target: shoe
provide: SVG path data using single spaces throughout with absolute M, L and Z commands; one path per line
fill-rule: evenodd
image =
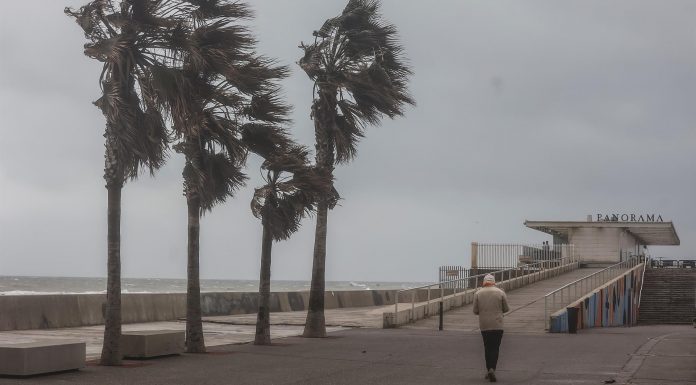
M 494 369 L 489 369 L 488 378 L 490 382 L 497 382 Z
M 486 380 L 490 380 L 489 379 L 490 374 L 488 373 L 486 373 L 485 378 Z

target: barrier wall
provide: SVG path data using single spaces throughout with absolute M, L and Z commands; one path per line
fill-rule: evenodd
M 105 294 L 64 294 L 62 295 L 34 295 L 0 296 L 0 331 L 88 326 L 104 324 L 103 309 L 105 302 Z M 146 293 L 140 294 L 130 293 L 122 295 L 122 315 L 124 323 L 152 322 L 174 320 L 186 317 L 186 293 Z M 254 313 L 258 311 L 258 293 L 236 292 L 201 293 L 201 308 L 204 316 L 210 316 Z M 394 290 L 361 290 L 359 291 L 330 291 L 325 294 L 325 309 L 389 305 L 394 303 Z M 309 292 L 272 292 L 271 297 L 271 312 L 298 311 L 306 310 L 309 298 Z M 419 291 L 418 297 L 428 296 Z
M 639 264 L 622 275 L 614 279 L 587 295 L 572 303 L 566 308 L 551 315 L 549 332 L 564 333 L 569 332 L 569 321 L 568 309 L 573 308 L 577 315 L 576 330 L 597 327 L 627 326 L 636 324 L 638 317 L 638 303 L 642 279 L 643 264 Z

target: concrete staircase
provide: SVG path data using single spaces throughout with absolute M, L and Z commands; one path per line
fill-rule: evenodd
M 645 272 L 643 288 L 638 320 L 638 324 L 682 324 L 691 323 L 696 316 L 696 269 L 648 268 Z

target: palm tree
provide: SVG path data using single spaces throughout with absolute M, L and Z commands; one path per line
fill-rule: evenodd
M 147 84 L 148 67 L 159 60 L 162 55 L 163 48 L 167 46 L 166 33 L 171 23 L 163 9 L 165 1 L 127 1 L 95 0 L 77 10 L 66 8 L 66 14 L 76 19 L 89 42 L 85 46 L 84 54 L 103 63 L 103 69 L 99 80 L 103 95 L 94 103 L 100 108 L 106 119 L 105 138 L 105 162 L 104 177 L 108 194 L 107 224 L 107 280 L 104 339 L 101 360 L 102 365 L 119 365 L 122 359 L 120 351 L 121 320 L 120 235 L 121 192 L 125 182 L 136 178 L 142 168 L 148 169 L 151 175 L 164 163 L 167 154 L 168 136 L 162 113 L 157 107 Z
M 242 170 L 245 164 L 248 151 L 263 152 L 265 147 L 285 139 L 279 124 L 286 122 L 290 108 L 281 102 L 276 82 L 287 75 L 287 68 L 275 65 L 274 61 L 258 55 L 253 50 L 255 41 L 246 29 L 238 25 L 239 20 L 251 18 L 251 13 L 246 5 L 223 0 L 187 0 L 190 17 L 177 26 L 179 41 L 183 49 L 180 68 L 160 66 L 151 68 L 153 81 L 151 88 L 155 90 L 158 103 L 170 111 L 175 136 L 178 142 L 173 148 L 185 156 L 186 163 L 183 171 L 184 187 L 188 210 L 188 242 L 186 351 L 192 353 L 205 352 L 200 302 L 199 254 L 200 217 L 216 205 L 223 202 L 245 183 L 246 177 Z
M 395 27 L 384 22 L 379 13 L 379 2 L 368 0 L 350 0 L 341 15 L 327 20 L 320 29 L 314 32 L 314 43 L 301 46 L 305 53 L 298 63 L 314 83 L 314 97 L 311 115 L 314 121 L 316 146 L 316 167 L 332 177 L 335 164 L 347 163 L 356 156 L 357 144 L 367 125 L 377 125 L 385 115 L 391 118 L 402 115 L 405 104 L 415 104 L 408 92 L 407 83 L 411 71 L 402 56 L 403 50 L 398 41 Z M 318 201 L 313 262 L 312 278 L 307 318 L 303 335 L 307 337 L 325 337 L 324 300 L 327 221 L 330 199 L 326 195 Z
M 298 230 L 302 219 L 313 212 L 319 197 L 332 192 L 332 185 L 328 175 L 321 175 L 317 173 L 318 169 L 309 166 L 308 151 L 303 147 L 291 144 L 287 150 L 281 149 L 281 153 L 267 155 L 261 169 L 266 171 L 265 179 L 266 183 L 263 187 L 256 189 L 251 204 L 252 214 L 261 220 L 263 229 L 260 279 L 259 288 L 259 306 L 254 345 L 267 345 L 271 343 L 270 332 L 270 287 L 272 246 L 273 242 L 287 239 Z M 332 194 L 334 201 L 338 198 L 337 194 Z M 285 177 L 284 173 L 292 175 Z

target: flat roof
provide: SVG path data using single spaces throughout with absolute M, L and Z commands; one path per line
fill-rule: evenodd
M 524 225 L 527 227 L 553 235 L 568 236 L 570 229 L 579 228 L 620 228 L 629 232 L 637 239 L 640 244 L 647 245 L 680 245 L 680 240 L 672 222 L 632 222 L 610 221 L 533 221 L 525 220 Z

